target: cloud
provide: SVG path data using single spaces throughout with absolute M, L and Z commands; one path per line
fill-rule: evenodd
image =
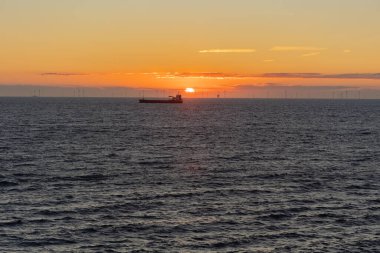
M 172 73 L 156 74 L 155 77 L 161 79 L 168 79 L 181 78 L 202 79 L 215 79 L 219 80 L 228 79 L 240 79 L 245 77 L 243 76 L 238 74 L 230 73 L 210 72 L 189 73 L 184 72 L 186 73 Z
M 312 73 L 274 73 L 252 74 L 226 73 L 218 72 L 194 72 L 196 73 L 185 72 L 181 73 L 177 72 L 172 73 L 152 73 L 153 76 L 160 79 L 188 78 L 197 79 L 215 79 L 219 80 L 230 79 L 241 79 L 264 78 L 288 78 L 311 79 L 359 79 L 380 80 L 380 73 L 348 73 L 334 74 Z
M 254 49 L 208 49 L 206 50 L 200 50 L 199 53 L 253 53 L 257 51 Z
M 86 75 L 88 74 L 82 73 L 77 73 L 61 72 L 44 72 L 46 73 L 42 73 L 39 75 L 46 76 L 77 76 Z
M 313 47 L 294 46 L 293 46 L 278 46 L 271 48 L 270 51 L 320 51 L 327 50 L 327 48 Z
M 262 77 L 281 78 L 291 78 L 318 79 L 365 79 L 380 80 L 380 73 L 353 73 L 333 74 L 311 73 L 266 73 L 261 75 Z
M 276 78 L 321 78 L 322 74 L 318 73 L 265 73 L 261 75 L 261 77 Z
M 302 57 L 309 57 L 316 56 L 322 54 L 319 52 L 311 52 L 309 53 L 303 54 Z

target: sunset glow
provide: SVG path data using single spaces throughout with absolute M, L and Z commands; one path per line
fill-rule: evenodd
M 193 88 L 186 88 L 185 91 L 187 93 L 194 93 L 195 91 L 195 89 Z
M 58 88 L 77 87 L 108 90 L 104 95 L 111 94 L 110 89 L 115 87 L 129 89 L 128 96 L 137 96 L 140 89 L 165 89 L 182 90 L 186 88 L 181 84 L 186 83 L 213 96 L 223 90 L 233 97 L 255 96 L 262 97 L 271 94 L 277 97 L 278 86 L 291 87 L 302 87 L 296 92 L 321 96 L 332 96 L 331 89 L 338 93 L 342 90 L 362 90 L 371 94 L 380 90 L 380 68 L 380 34 L 373 32 L 378 30 L 380 1 L 344 0 L 344 7 L 341 0 L 321 1 L 287 0 L 262 1 L 228 0 L 218 1 L 218 11 L 215 11 L 215 0 L 178 1 L 174 0 L 137 1 L 99 0 L 87 1 L 15 0 L 11 1 L 0 1 L 0 29 L 2 33 L 0 52 L 0 92 L 7 94 L 18 85 Z M 317 73 L 313 77 L 303 78 L 306 73 Z M 359 79 L 355 74 L 363 75 Z

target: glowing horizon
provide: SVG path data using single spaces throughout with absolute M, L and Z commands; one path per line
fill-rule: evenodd
M 227 91 L 238 96 L 246 95 L 245 86 L 257 89 L 261 87 L 354 87 L 358 89 L 380 90 L 380 35 L 375 32 L 380 21 L 380 2 L 369 0 L 348 0 L 342 5 L 340 0 L 307 2 L 300 0 L 247 1 L 243 0 L 232 1 L 220 0 L 216 6 L 213 0 L 195 0 L 190 2 L 171 0 L 109 0 L 75 0 L 59 1 L 37 0 L 0 0 L 0 29 L 2 33 L 2 43 L 0 49 L 0 86 L 16 85 L 101 88 L 122 87 L 134 89 L 174 89 L 183 90 L 190 86 L 197 90 L 210 90 Z

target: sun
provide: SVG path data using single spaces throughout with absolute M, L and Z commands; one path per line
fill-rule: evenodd
M 195 89 L 193 88 L 186 88 L 185 91 L 187 93 L 194 93 L 195 91 Z

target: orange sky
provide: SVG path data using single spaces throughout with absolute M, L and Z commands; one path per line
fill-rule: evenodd
M 188 1 L 166 0 L 71 0 L 63 1 L 41 0 L 0 0 L 0 30 L 2 35 L 0 51 L 0 85 L 33 85 L 83 87 L 127 87 L 137 89 L 183 89 L 191 86 L 199 90 L 227 90 L 237 96 L 244 95 L 245 90 L 239 91 L 240 87 L 307 86 L 346 86 L 366 89 L 378 89 L 380 85 L 380 70 L 380 35 L 378 31 L 380 2 L 375 0 L 319 1 L 287 0 L 252 1 L 244 0 L 201 0 Z M 319 75 L 306 75 L 298 73 L 319 73 Z

